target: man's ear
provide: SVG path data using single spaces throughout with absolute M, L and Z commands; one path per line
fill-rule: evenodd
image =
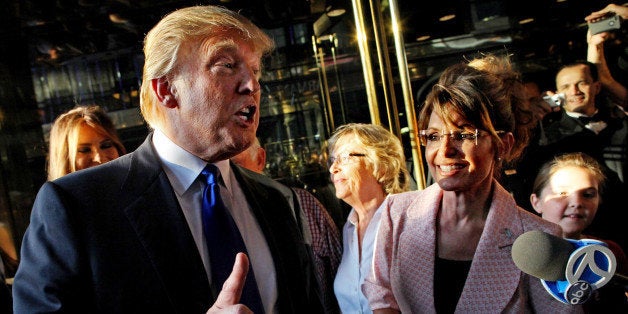
M 151 80 L 151 86 L 160 103 L 165 106 L 169 108 L 173 108 L 178 105 L 176 100 L 173 94 L 173 86 L 171 86 L 167 78 L 163 77 Z
M 598 80 L 593 83 L 594 87 L 595 87 L 594 96 L 597 96 L 602 90 L 602 83 Z
M 266 152 L 264 148 L 260 147 L 257 148 L 257 153 L 255 163 L 256 161 L 256 166 L 260 173 L 264 171 L 266 162 Z

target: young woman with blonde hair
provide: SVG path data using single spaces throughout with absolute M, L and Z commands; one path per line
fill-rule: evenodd
M 117 134 L 114 124 L 104 111 L 98 106 L 79 106 L 59 116 L 55 121 L 50 132 L 48 164 L 48 180 L 53 180 L 72 172 L 101 164 L 125 154 L 126 150 Z

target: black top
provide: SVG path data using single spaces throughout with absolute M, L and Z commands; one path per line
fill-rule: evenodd
M 449 260 L 436 257 L 434 279 L 434 294 L 435 308 L 437 313 L 454 313 L 465 283 L 472 261 L 465 261 Z

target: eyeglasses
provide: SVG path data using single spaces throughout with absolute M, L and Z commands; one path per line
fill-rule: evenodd
M 438 132 L 430 130 L 421 130 L 419 133 L 419 137 L 421 145 L 425 146 L 429 146 L 440 143 L 442 138 L 448 136 L 454 143 L 461 144 L 466 141 L 473 142 L 477 146 L 478 142 L 477 140 L 481 135 L 480 130 L 476 129 L 473 131 L 461 131 L 451 130 L 442 134 Z
M 342 154 L 335 157 L 332 157 L 334 156 L 328 158 L 327 163 L 328 168 L 332 168 L 331 167 L 335 162 L 339 165 L 344 165 L 349 163 L 349 161 L 355 160 L 355 157 L 364 157 L 367 155 L 360 153 L 349 153 L 345 154 Z

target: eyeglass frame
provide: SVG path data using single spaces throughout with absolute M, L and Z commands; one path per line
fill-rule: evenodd
M 451 130 L 447 133 L 433 132 L 438 134 L 438 139 L 432 141 L 428 140 L 428 136 L 434 134 L 427 134 L 428 130 L 420 130 L 418 135 L 419 139 L 421 145 L 427 147 L 431 143 L 440 143 L 444 136 L 448 136 L 455 143 L 464 143 L 465 140 L 469 140 L 474 141 L 475 146 L 479 145 L 478 144 L 478 138 L 481 136 L 480 131 L 487 132 L 476 128 L 473 132 L 462 131 L 456 130 Z M 504 134 L 504 131 L 496 131 L 497 134 Z M 469 135 L 469 138 L 465 137 Z
M 331 168 L 338 160 L 338 165 L 343 165 L 347 164 L 347 161 L 353 157 L 366 157 L 367 155 L 363 153 L 344 153 L 346 154 L 342 154 L 339 156 L 330 156 L 327 160 L 327 164 L 328 168 Z

